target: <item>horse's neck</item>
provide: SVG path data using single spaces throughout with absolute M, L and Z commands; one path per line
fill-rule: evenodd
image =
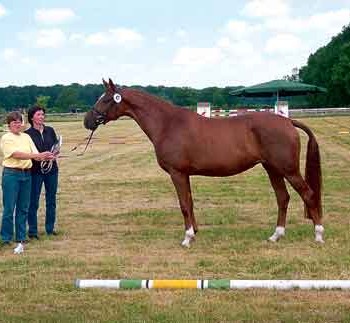
M 171 118 L 172 109 L 166 102 L 165 106 L 162 101 L 158 101 L 154 98 L 145 96 L 145 98 L 138 102 L 130 102 L 130 107 L 127 112 L 127 116 L 128 115 L 135 120 L 140 127 L 152 142 L 152 143 L 156 143 L 161 137 L 162 133 L 166 127 L 168 122 Z

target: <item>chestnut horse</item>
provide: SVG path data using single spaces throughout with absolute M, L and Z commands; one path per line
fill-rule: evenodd
M 240 116 L 220 119 L 210 119 L 188 110 L 179 108 L 159 98 L 138 90 L 118 87 L 109 79 L 108 83 L 103 80 L 105 91 L 95 104 L 92 110 L 86 113 L 84 123 L 86 128 L 94 131 L 100 125 L 127 115 L 135 120 L 153 144 L 158 162 L 161 168 L 169 174 L 175 187 L 184 219 L 185 235 L 182 245 L 189 247 L 197 231 L 197 225 L 193 210 L 193 203 L 189 177 L 193 175 L 214 176 L 218 177 L 234 175 L 245 171 L 260 163 L 266 171 L 276 195 L 278 208 L 277 226 L 274 233 L 268 240 L 275 242 L 285 234 L 286 214 L 290 197 L 286 188 L 285 178 L 304 201 L 306 217 L 313 221 L 316 241 L 323 242 L 321 191 L 322 182 L 320 157 L 318 145 L 312 131 L 303 123 L 267 112 L 257 112 Z M 309 137 L 307 148 L 305 179 L 300 175 L 300 140 L 298 132 L 295 127 L 302 129 Z

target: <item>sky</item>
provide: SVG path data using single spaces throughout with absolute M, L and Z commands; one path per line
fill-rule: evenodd
M 308 57 L 342 31 L 343 27 L 350 23 L 350 0 L 191 0 L 131 0 L 125 1 L 113 0 L 0 0 L 0 87 L 32 85 L 45 86 L 76 83 L 85 84 L 100 84 L 103 78 L 109 78 L 121 85 L 155 85 L 190 87 L 199 89 L 212 86 L 246 86 L 281 78 L 292 73 L 292 68 L 306 66 Z

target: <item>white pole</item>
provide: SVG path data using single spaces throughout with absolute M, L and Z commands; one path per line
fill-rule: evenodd
M 266 289 L 281 289 L 285 290 L 292 289 L 350 289 L 350 280 L 230 280 L 230 288 L 233 289 L 263 288 Z
M 350 280 L 197 280 L 195 285 L 192 280 L 135 280 L 129 279 L 123 280 L 83 279 L 77 279 L 74 285 L 78 288 L 97 288 L 134 289 L 169 288 L 179 289 L 183 288 L 214 289 L 276 289 L 280 290 L 301 289 L 308 290 L 312 289 L 323 290 L 337 289 L 346 290 L 350 290 Z
M 103 280 L 95 279 L 85 280 L 81 280 L 77 279 L 75 283 L 75 286 L 79 288 L 112 288 L 119 289 L 120 287 L 120 280 Z

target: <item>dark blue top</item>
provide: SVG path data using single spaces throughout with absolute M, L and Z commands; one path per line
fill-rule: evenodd
M 53 128 L 45 125 L 42 133 L 38 130 L 32 127 L 24 131 L 29 135 L 33 141 L 36 147 L 39 152 L 50 151 L 53 145 L 57 143 L 58 141 L 56 134 Z M 32 169 L 31 168 L 32 173 L 38 173 L 42 174 L 41 170 L 40 161 L 32 160 L 33 164 Z M 57 161 L 54 159 L 51 171 L 48 173 L 57 172 L 58 170 Z

